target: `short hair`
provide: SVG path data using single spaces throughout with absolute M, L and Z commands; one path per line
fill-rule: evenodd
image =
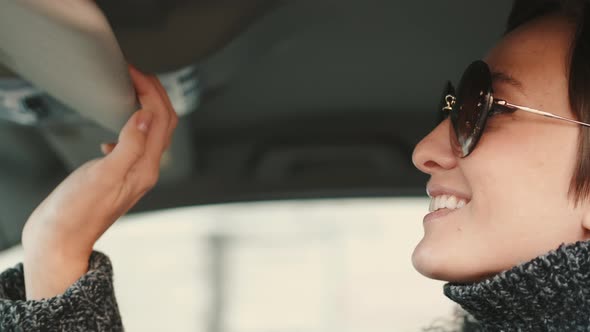
M 506 34 L 520 26 L 530 21 L 545 15 L 556 13 L 562 14 L 576 25 L 575 32 L 567 57 L 569 82 L 568 90 L 570 106 L 575 117 L 579 121 L 590 123 L 590 6 L 587 0 L 515 0 L 507 22 Z M 567 197 L 573 198 L 575 207 L 582 201 L 590 198 L 590 128 L 582 127 L 578 142 L 578 153 L 575 171 L 572 177 Z

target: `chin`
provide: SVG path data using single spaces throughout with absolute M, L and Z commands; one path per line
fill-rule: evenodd
M 465 257 L 456 257 L 446 251 L 426 246 L 424 243 L 420 242 L 416 247 L 412 255 L 412 263 L 416 271 L 428 278 L 443 281 L 457 283 L 473 283 L 485 279 L 491 275 L 475 269 L 476 265 L 465 261 Z
M 445 272 L 445 265 L 446 265 L 440 256 L 440 251 L 437 251 L 424 245 L 423 240 L 415 248 L 412 255 L 412 263 L 416 271 L 428 278 L 437 280 L 450 281 L 446 279 L 450 276 Z

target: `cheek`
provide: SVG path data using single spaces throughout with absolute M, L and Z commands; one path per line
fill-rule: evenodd
M 575 165 L 577 153 L 577 140 L 578 130 L 570 125 L 560 125 L 560 123 L 530 123 L 523 121 L 514 121 L 501 130 L 494 131 L 483 135 L 478 147 L 474 152 L 471 159 L 467 158 L 463 168 L 469 181 L 472 185 L 474 194 L 479 193 L 486 199 L 491 200 L 528 202 L 533 198 L 543 200 L 550 199 L 556 202 L 563 202 L 567 197 L 567 193 Z
M 484 136 L 471 158 L 466 158 L 461 166 L 472 189 L 474 199 L 472 208 L 473 218 L 479 221 L 482 227 L 488 227 L 487 231 L 493 231 L 508 237 L 528 235 L 533 227 L 555 231 L 554 236 L 564 236 L 563 232 L 555 229 L 558 220 L 570 215 L 572 208 L 569 203 L 568 192 L 575 164 L 577 151 L 577 130 L 571 127 L 552 124 L 535 125 L 521 121 L 506 126 L 503 130 L 499 130 Z M 548 233 L 540 236 L 551 237 Z

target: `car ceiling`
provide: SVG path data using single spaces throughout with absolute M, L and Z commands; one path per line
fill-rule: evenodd
M 165 159 L 159 184 L 131 212 L 136 212 L 191 205 L 254 200 L 333 197 L 423 195 L 427 177 L 413 168 L 411 160 L 412 147 L 442 119 L 435 109 L 445 80 L 457 81 L 464 67 L 473 60 L 481 58 L 501 35 L 511 2 L 505 1 L 486 3 L 463 0 L 437 1 L 333 0 L 310 1 L 242 0 L 238 1 L 176 0 L 102 0 L 97 2 L 109 20 L 127 60 L 148 73 L 164 73 L 192 66 L 196 67 L 199 80 L 200 105 L 190 113 L 182 116 L 173 144 Z M 19 243 L 22 226 L 36 205 L 73 169 L 90 159 L 100 156 L 97 144 L 114 137 L 103 128 L 90 124 L 55 123 L 44 126 L 24 126 L 0 120 L 0 249 Z M 50 112 L 65 107 L 47 97 Z M 18 77 L 0 66 L 0 77 L 4 79 Z

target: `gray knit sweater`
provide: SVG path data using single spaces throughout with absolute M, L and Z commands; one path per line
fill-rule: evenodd
M 0 332 L 19 332 L 40 331 L 44 332 L 61 331 L 98 331 L 102 332 L 111 331 L 124 331 L 114 293 L 112 279 L 113 275 L 111 263 L 106 256 L 98 252 L 92 252 L 89 263 L 89 271 L 71 286 L 61 295 L 52 298 L 35 301 L 26 301 L 24 278 L 22 263 L 5 271 L 0 275 Z
M 543 331 L 561 332 L 578 331 L 590 332 L 590 242 L 578 242 L 573 244 L 559 246 L 559 248 L 480 282 L 469 284 L 445 284 L 444 289 L 445 295 L 462 306 L 465 310 L 477 320 L 477 324 L 472 324 L 463 331 L 502 331 L 506 332 Z

